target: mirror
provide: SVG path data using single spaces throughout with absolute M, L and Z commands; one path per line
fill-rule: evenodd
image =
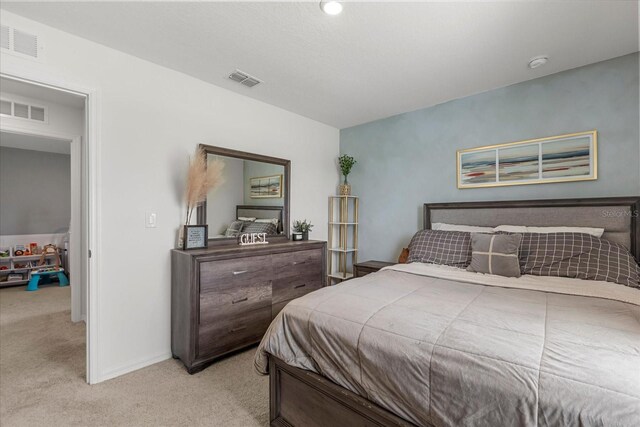
M 198 224 L 208 224 L 209 245 L 221 244 L 232 244 L 236 242 L 239 234 L 248 233 L 267 233 L 268 242 L 289 240 L 289 209 L 290 161 L 257 154 L 200 144 L 200 148 L 206 153 L 208 163 L 219 160 L 224 163 L 223 176 L 225 182 L 210 193 L 202 206 L 198 208 Z

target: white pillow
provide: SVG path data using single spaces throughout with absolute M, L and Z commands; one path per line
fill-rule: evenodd
M 251 222 L 256 220 L 256 218 L 254 217 L 238 217 L 237 219 L 241 221 L 251 221 Z
M 565 226 L 553 227 L 541 227 L 523 226 L 501 225 L 493 229 L 497 232 L 500 231 L 507 232 L 526 233 L 540 233 L 544 234 L 553 233 L 582 233 L 591 235 L 600 238 L 604 232 L 604 228 L 578 227 L 569 227 Z
M 271 223 L 277 226 L 279 222 L 280 221 L 276 218 L 272 218 L 274 219 L 256 219 L 255 222 L 258 223 Z
M 494 229 L 491 227 L 483 227 L 477 226 L 461 225 L 441 223 L 431 223 L 431 230 L 452 231 L 470 232 L 483 233 L 494 233 Z

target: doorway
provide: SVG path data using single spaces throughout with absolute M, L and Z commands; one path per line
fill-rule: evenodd
M 25 240 L 14 235 L 8 239 L 0 237 L 0 247 L 8 246 L 9 251 L 14 252 L 17 245 L 31 245 L 40 251 L 44 244 L 53 244 L 59 250 L 61 267 L 70 284 L 66 296 L 70 298 L 70 317 L 67 321 L 73 322 L 76 332 L 82 328 L 82 343 L 75 342 L 76 349 L 82 344 L 82 358 L 86 361 L 83 376 L 87 382 L 92 383 L 91 359 L 89 350 L 91 341 L 89 287 L 91 277 L 89 243 L 92 210 L 90 206 L 91 195 L 89 181 L 91 170 L 89 163 L 88 145 L 87 95 L 9 76 L 1 75 L 0 88 L 3 109 L 0 118 L 0 148 L 5 154 L 16 155 L 24 161 L 33 161 L 38 170 L 30 173 L 40 184 L 23 197 L 32 204 L 13 226 L 21 225 L 18 236 L 31 236 L 25 242 L 17 243 L 16 239 Z M 37 294 L 39 289 L 48 289 L 48 281 L 61 290 L 51 300 L 60 303 L 59 295 L 65 295 L 58 277 L 46 274 L 37 282 L 38 290 L 29 292 L 19 295 L 21 301 L 28 302 L 27 294 Z M 52 178 L 47 182 L 46 173 L 62 173 L 47 169 L 64 162 L 66 157 L 67 169 L 65 173 L 68 180 L 66 192 L 62 191 L 65 184 Z M 44 231 L 45 237 L 38 236 L 35 229 L 24 229 L 34 223 Z M 22 167 L 18 173 L 28 179 L 30 167 Z M 42 302 L 46 293 L 42 292 L 30 300 Z M 27 275 L 21 280 L 29 280 L 28 287 L 33 284 L 29 276 L 31 272 L 21 271 Z M 58 268 L 46 258 L 45 267 Z M 8 101 L 12 105 L 7 109 Z

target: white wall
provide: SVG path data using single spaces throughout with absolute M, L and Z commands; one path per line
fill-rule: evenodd
M 236 206 L 243 204 L 243 185 L 244 179 L 243 175 L 244 165 L 244 160 L 235 158 L 209 155 L 207 160 L 210 162 L 217 158 L 221 159 L 226 164 L 223 173 L 225 181 L 220 187 L 209 193 L 207 205 L 207 221 L 209 228 L 209 237 L 212 238 L 219 234 L 223 235 L 231 222 L 236 219 Z M 191 221 L 195 224 L 195 219 Z
M 339 133 L 337 129 L 266 104 L 233 93 L 182 74 L 2 11 L 1 23 L 38 34 L 46 50 L 46 64 L 25 60 L 9 55 L 2 55 L 0 71 L 8 72 L 20 69 L 44 72 L 53 77 L 100 90 L 99 165 L 100 247 L 99 308 L 98 379 L 103 380 L 170 357 L 170 249 L 174 246 L 176 230 L 183 219 L 183 189 L 188 157 L 199 143 L 203 143 L 292 159 L 291 218 L 306 217 L 318 226 L 313 237 L 326 238 L 327 196 L 334 192 L 338 179 L 334 162 L 339 150 Z M 158 228 L 144 228 L 145 211 L 158 212 Z

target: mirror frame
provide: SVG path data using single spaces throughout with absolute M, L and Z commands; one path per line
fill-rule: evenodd
M 267 235 L 267 241 L 271 243 L 282 243 L 290 240 L 290 194 L 291 160 L 273 157 L 220 147 L 203 144 L 199 144 L 199 148 L 208 156 L 209 154 L 213 155 L 239 158 L 245 160 L 256 161 L 280 165 L 284 167 L 284 194 L 282 219 L 283 223 L 283 235 Z M 233 237 L 223 238 L 208 238 L 208 246 L 225 245 L 232 245 L 237 244 L 238 239 Z M 207 224 L 207 200 L 197 207 L 197 224 Z

